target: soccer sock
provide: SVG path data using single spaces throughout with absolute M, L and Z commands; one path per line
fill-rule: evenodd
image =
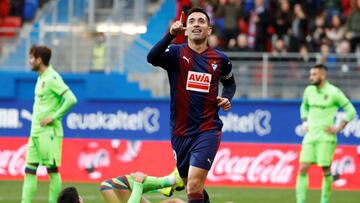
M 204 193 L 188 193 L 188 203 L 203 203 L 205 202 L 204 197 Z
M 37 175 L 36 177 L 37 166 L 33 165 L 26 165 L 25 170 L 25 174 L 22 192 L 22 203 L 31 203 L 32 201 L 33 195 L 35 194 L 37 187 Z
M 59 193 L 60 195 L 62 184 L 62 182 L 60 174 L 58 171 L 58 170 L 57 166 L 56 168 L 47 168 L 48 174 L 50 179 L 49 190 L 49 203 L 56 203 Z
M 138 182 L 134 182 L 133 189 L 130 197 L 128 201 L 126 202 L 129 203 L 137 203 L 141 202 L 142 195 L 143 191 L 143 184 Z
M 296 202 L 299 203 L 305 203 L 307 190 L 308 186 L 308 175 L 306 174 L 298 174 L 296 182 Z
M 327 174 L 325 175 L 324 176 L 322 182 L 321 200 L 320 202 L 323 203 L 329 203 L 330 201 L 330 197 L 332 189 L 332 186 L 333 178 L 331 174 Z
M 167 176 L 163 177 L 160 178 L 151 176 L 147 176 L 144 182 L 143 183 L 143 188 L 144 192 L 146 192 L 150 190 L 154 190 L 166 187 L 169 187 L 175 184 L 175 178 L 171 178 L 171 176 Z

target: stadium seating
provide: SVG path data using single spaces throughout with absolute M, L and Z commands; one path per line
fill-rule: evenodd
M 154 69 L 147 63 L 146 58 L 147 52 L 150 48 L 153 45 L 163 36 L 168 29 L 169 23 L 175 16 L 175 5 L 176 5 L 174 0 L 164 0 L 157 12 L 152 16 L 150 18 L 148 22 L 147 28 L 147 32 L 139 36 L 139 38 L 134 41 L 127 49 L 125 53 L 125 70 L 128 72 L 150 72 Z M 136 60 L 133 59 L 136 58 Z

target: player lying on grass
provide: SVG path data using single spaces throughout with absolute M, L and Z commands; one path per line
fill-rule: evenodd
M 132 173 L 129 175 L 120 176 L 116 178 L 109 179 L 102 182 L 100 188 L 101 193 L 107 203 L 117 203 L 121 202 L 136 203 L 148 203 L 150 202 L 141 195 L 144 193 L 160 192 L 166 196 L 171 196 L 174 190 L 180 190 L 184 189 L 184 184 L 178 173 L 176 168 L 172 173 L 166 176 L 162 177 L 158 177 L 148 176 L 141 172 Z M 179 199 L 171 199 L 167 200 L 161 201 L 161 203 L 183 203 L 183 201 Z

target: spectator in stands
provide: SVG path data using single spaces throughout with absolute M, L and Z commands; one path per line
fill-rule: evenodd
M 198 0 L 198 4 L 197 7 L 200 7 L 204 9 L 208 14 L 210 19 L 210 23 L 213 27 L 213 32 L 211 33 L 214 33 L 215 18 L 215 14 L 214 11 L 215 13 L 214 6 L 209 2 L 212 0 Z
M 345 28 L 346 33 L 345 35 L 348 40 L 350 40 L 351 50 L 353 52 L 355 52 L 357 48 L 360 44 L 360 0 L 353 0 L 352 5 L 352 10 L 347 20 L 347 22 Z
M 216 49 L 221 50 L 223 49 L 219 46 L 219 39 L 217 35 L 213 34 L 212 33 L 209 37 L 208 42 L 209 46 Z
M 0 0 L 0 19 L 1 21 L 3 17 L 4 18 L 8 16 L 9 16 L 10 7 L 10 3 L 9 0 Z
M 275 14 L 275 20 L 274 25 L 275 33 L 273 36 L 273 40 L 271 41 L 275 42 L 278 38 L 281 38 L 285 40 L 285 42 L 288 42 L 289 41 L 288 37 L 288 33 L 291 26 L 291 22 L 290 7 L 289 2 L 286 0 L 280 0 L 278 4 L 279 8 L 277 10 Z
M 307 30 L 307 26 L 308 20 L 307 22 L 306 16 L 301 5 L 299 4 L 295 4 L 293 9 L 295 17 L 294 18 L 291 25 L 291 30 L 290 43 L 289 47 L 290 51 L 294 52 L 298 52 L 299 50 L 300 44 L 306 43 L 305 38 L 306 38 Z
M 324 2 L 324 6 L 327 11 L 328 18 L 330 18 L 335 15 L 339 15 L 341 13 L 342 9 L 342 0 L 327 0 L 325 1 Z
M 281 37 L 288 52 L 299 52 L 300 48 L 305 49 L 302 45 L 306 46 L 308 51 L 315 52 L 321 52 L 320 47 L 324 44 L 330 48 L 329 52 L 334 52 L 339 43 L 345 38 L 351 42 L 351 50 L 355 51 L 356 47 L 360 45 L 360 22 L 360 4 L 360 0 L 331 0 L 327 1 L 319 0 L 311 0 L 309 1 L 297 0 L 214 0 L 193 0 L 191 4 L 199 6 L 207 10 L 210 15 L 214 12 L 213 18 L 216 23 L 212 25 L 219 40 L 216 46 L 231 51 L 243 51 L 241 47 L 239 50 L 238 34 L 247 34 L 247 49 L 253 51 L 259 52 L 270 51 L 278 43 L 277 39 Z M 348 20 L 347 17 L 350 6 L 350 1 L 352 10 Z M 233 44 L 236 39 L 236 46 Z M 346 26 L 343 24 L 346 20 Z M 186 2 L 191 0 L 183 0 Z M 175 40 L 179 43 L 181 41 Z
M 247 36 L 246 34 L 239 34 L 237 37 L 237 42 L 236 51 L 245 52 L 250 52 L 251 50 L 248 45 Z
M 311 26 L 311 30 L 312 36 L 311 34 L 312 44 L 312 51 L 317 52 L 321 51 L 320 50 L 321 45 L 325 43 L 328 43 L 326 36 L 325 27 L 325 17 L 326 13 L 324 12 L 323 12 L 316 16 L 316 17 L 313 21 Z
M 330 71 L 334 70 L 335 67 L 336 69 L 336 58 L 335 56 L 331 54 L 331 50 L 328 44 L 327 43 L 323 43 L 320 47 L 320 55 L 321 53 L 320 63 L 326 64 L 328 66 L 329 70 Z
M 237 43 L 235 38 L 231 38 L 228 42 L 228 44 L 226 50 L 229 51 L 236 51 L 236 45 Z
M 23 14 L 25 0 L 11 0 L 10 3 L 10 15 L 13 16 L 17 16 L 22 18 Z
M 343 26 L 339 15 L 335 15 L 333 16 L 332 17 L 330 30 L 329 28 L 325 28 L 325 32 L 327 37 L 330 41 L 333 48 L 337 47 L 339 43 L 343 40 L 345 32 L 345 30 Z
M 190 0 L 177 0 L 176 3 L 176 14 L 175 19 L 179 19 L 180 16 L 182 12 L 188 13 L 187 12 L 190 8 L 191 10 L 192 5 L 192 1 Z M 182 41 L 181 43 L 183 43 Z
M 228 44 L 230 39 L 235 38 L 239 32 L 238 25 L 239 19 L 244 16 L 243 15 L 242 11 L 241 2 L 240 0 L 227 0 L 229 1 L 224 0 L 220 0 L 218 8 L 216 12 L 216 16 L 218 17 L 222 17 L 224 20 L 224 25 L 223 36 L 224 42 L 227 46 Z
M 338 45 L 336 49 L 336 51 L 338 59 L 337 61 L 340 62 L 350 62 L 355 64 L 356 60 L 357 61 L 355 57 L 349 57 L 349 55 L 351 52 L 351 46 L 348 40 L 342 40 Z
M 345 40 L 341 40 L 343 41 L 339 42 L 336 48 L 336 53 L 340 55 L 341 56 L 347 56 L 347 53 L 348 55 L 351 51 L 351 47 L 349 41 Z
M 91 72 L 105 72 L 105 58 L 106 50 L 105 37 L 104 33 L 100 32 L 99 32 L 95 34 L 95 43 L 92 52 L 92 61 Z
M 275 56 L 281 56 L 286 55 L 287 51 L 287 46 L 286 48 L 285 42 L 282 38 L 278 38 L 275 43 L 272 51 L 272 55 Z
M 249 40 L 249 47 L 255 49 L 253 50 L 261 52 L 266 51 L 267 40 L 266 42 L 266 40 L 268 35 L 267 30 L 272 20 L 268 10 L 265 8 L 263 0 L 255 0 L 255 8 L 249 14 L 248 20 L 249 26 L 248 30 Z
M 310 61 L 309 50 L 307 46 L 305 45 L 307 44 L 304 44 L 300 45 L 299 53 L 301 57 L 301 61 L 305 62 L 309 62 Z

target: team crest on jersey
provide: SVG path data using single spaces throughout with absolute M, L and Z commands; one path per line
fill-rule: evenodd
M 186 86 L 186 90 L 190 90 L 192 91 L 208 93 L 210 88 L 211 81 L 212 75 L 208 73 L 204 73 L 192 71 L 188 71 L 187 81 Z
M 211 64 L 214 71 L 217 69 L 218 65 L 217 66 L 216 62 L 215 62 Z
M 44 88 L 45 86 L 45 81 L 43 81 L 41 85 L 41 88 Z

